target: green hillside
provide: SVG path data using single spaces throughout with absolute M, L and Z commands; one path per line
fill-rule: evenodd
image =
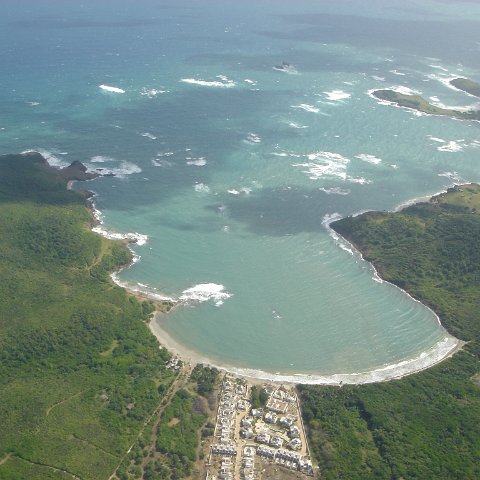
M 448 194 L 438 196 L 428 203 L 417 204 L 396 213 L 371 212 L 355 217 L 346 218 L 332 224 L 333 228 L 353 243 L 376 267 L 382 277 L 400 286 L 435 310 L 448 330 L 468 342 L 462 351 L 435 367 L 399 380 L 362 386 L 324 387 L 302 387 L 303 413 L 309 431 L 311 445 L 325 479 L 475 479 L 480 478 L 480 346 L 480 185 L 465 185 L 450 190 Z
M 139 302 L 111 283 L 108 273 L 131 260 L 125 243 L 109 241 L 89 231 L 91 216 L 85 205 L 85 196 L 66 189 L 67 177 L 47 167 L 40 154 L 0 156 L 0 472 L 0 480 L 36 479 L 108 479 L 129 447 L 136 438 L 144 422 L 156 408 L 175 375 L 164 367 L 170 354 L 160 349 L 145 323 L 152 311 L 152 304 Z

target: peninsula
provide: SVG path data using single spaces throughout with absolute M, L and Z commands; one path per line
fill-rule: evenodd
M 447 108 L 436 106 L 430 103 L 421 96 L 414 94 L 406 94 L 390 89 L 379 89 L 371 92 L 372 96 L 377 99 L 386 102 L 405 108 L 429 115 L 447 116 L 453 118 L 463 120 L 473 120 L 480 121 L 480 111 L 467 108 L 463 109 Z
M 448 331 L 466 342 L 462 350 L 440 364 L 429 369 L 401 379 L 380 384 L 334 387 L 301 386 L 303 415 L 310 435 L 310 443 L 324 478 L 373 479 L 472 479 L 480 477 L 480 346 L 480 303 L 479 299 L 480 283 L 480 185 L 471 184 L 454 187 L 427 202 L 414 204 L 398 212 L 370 212 L 354 217 L 348 217 L 333 223 L 332 228 L 354 244 L 367 260 L 373 263 L 381 277 L 401 287 L 435 311 Z

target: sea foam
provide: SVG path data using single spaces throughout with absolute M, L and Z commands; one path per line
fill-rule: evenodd
M 325 96 L 328 101 L 342 101 L 347 99 L 351 97 L 351 94 L 345 92 L 341 90 L 333 90 L 329 92 L 322 92 L 326 95 Z
M 194 187 L 195 191 L 199 193 L 210 193 L 210 187 L 207 185 L 203 183 L 198 183 L 194 185 Z
M 207 163 L 207 161 L 205 157 L 193 158 L 195 157 L 186 157 L 187 162 L 185 163 L 188 165 L 200 167 L 205 166 Z
M 201 283 L 203 284 L 198 284 L 182 292 L 182 294 L 178 299 L 185 302 L 192 302 L 201 303 L 209 301 L 213 301 L 216 306 L 221 306 L 226 299 L 230 298 L 232 294 L 226 291 L 223 285 L 212 283 Z
M 299 105 L 292 105 L 291 108 L 303 110 L 312 113 L 320 113 L 320 109 L 312 105 L 308 104 L 301 104 Z
M 110 157 L 105 157 L 97 156 L 92 158 L 91 163 L 101 163 L 104 165 L 108 162 L 118 162 L 112 166 L 105 166 L 99 167 L 88 162 L 84 163 L 87 168 L 87 172 L 92 173 L 96 173 L 100 175 L 110 175 L 122 178 L 132 174 L 141 173 L 142 169 L 134 163 L 124 160 L 118 161 Z
M 68 167 L 71 163 L 58 157 L 58 155 L 65 155 L 65 152 L 59 152 L 54 150 L 50 151 L 45 149 L 40 148 L 38 149 L 34 149 L 28 150 L 21 152 L 22 154 L 37 153 L 41 154 L 50 166 L 59 169 Z
M 189 78 L 184 78 L 179 81 L 184 83 L 202 86 L 208 87 L 227 88 L 232 88 L 236 86 L 236 82 L 235 82 L 227 77 L 222 75 L 216 76 L 220 80 L 214 81 L 210 81 L 201 79 Z
M 103 85 L 99 85 L 99 88 L 105 91 L 112 93 L 122 94 L 126 93 L 125 90 L 122 89 L 114 86 L 110 86 L 102 84 Z
M 354 157 L 365 162 L 376 165 L 380 164 L 382 161 L 381 159 L 373 155 L 367 154 L 359 154 Z
M 304 168 L 303 173 L 305 173 L 313 180 L 318 180 L 322 178 L 336 178 L 353 183 L 365 184 L 371 182 L 363 177 L 352 177 L 347 174 L 347 168 L 351 160 L 337 153 L 325 151 L 321 151 L 306 155 L 309 161 L 304 163 L 292 164 L 293 167 L 297 167 Z
M 369 371 L 354 373 L 342 374 L 342 373 L 327 375 L 298 373 L 288 374 L 273 373 L 264 371 L 245 368 L 231 367 L 210 363 L 223 371 L 227 371 L 238 375 L 258 379 L 263 381 L 298 384 L 323 385 L 362 384 L 375 383 L 402 377 L 428 368 L 438 363 L 453 353 L 459 344 L 458 340 L 447 335 L 430 349 L 421 353 L 415 357 Z

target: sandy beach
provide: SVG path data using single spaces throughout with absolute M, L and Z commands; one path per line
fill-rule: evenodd
M 162 317 L 168 314 L 157 309 L 149 323 L 150 330 L 162 346 L 188 364 L 206 364 L 227 372 L 246 378 L 250 383 L 262 383 L 266 382 L 288 384 L 333 385 L 340 386 L 344 384 L 362 384 L 388 381 L 416 373 L 431 367 L 450 357 L 462 348 L 465 343 L 446 333 L 446 337 L 426 352 L 421 352 L 417 357 L 404 360 L 396 364 L 387 365 L 371 371 L 355 373 L 342 373 L 329 375 L 297 373 L 285 374 L 268 372 L 256 369 L 238 367 L 222 364 L 206 357 L 192 350 L 178 342 L 161 327 Z M 145 299 L 153 302 L 158 309 L 164 301 L 171 302 L 171 308 L 181 308 L 182 303 L 167 297 L 156 291 L 147 291 L 139 286 L 129 284 L 119 279 L 118 274 L 139 260 L 138 256 L 132 251 L 133 258 L 131 263 L 111 275 L 112 282 L 125 289 L 139 300 Z M 91 229 L 108 238 L 119 237 L 131 243 L 147 241 L 136 234 L 111 234 L 102 228 L 101 214 L 95 206 L 93 194 L 90 200 L 92 215 L 95 221 Z M 428 196 L 421 197 L 403 203 L 393 210 L 397 211 L 416 203 L 427 201 L 444 191 Z M 361 253 L 345 239 L 335 232 L 339 240 L 346 243 L 363 259 Z M 71 189 L 73 185 L 70 181 L 66 188 Z M 326 221 L 325 227 L 333 231 Z M 409 293 L 403 292 L 417 302 Z M 372 264 L 373 272 L 378 275 Z M 379 277 L 379 281 L 385 281 Z M 440 319 L 436 317 L 441 325 Z
M 178 342 L 161 327 L 161 320 L 165 313 L 155 312 L 149 324 L 149 328 L 162 346 L 185 362 L 194 365 L 198 363 L 209 365 L 226 372 L 246 378 L 250 383 L 261 383 L 265 382 L 287 384 L 333 385 L 340 386 L 344 384 L 364 384 L 388 381 L 401 378 L 421 371 L 431 367 L 449 358 L 462 348 L 466 343 L 451 336 L 446 337 L 440 342 L 427 352 L 423 352 L 417 357 L 371 371 L 358 373 L 325 375 L 307 374 L 278 374 L 255 369 L 243 368 L 220 364 L 186 347 Z

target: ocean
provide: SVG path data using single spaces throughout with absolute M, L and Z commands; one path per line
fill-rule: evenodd
M 460 76 L 480 81 L 479 50 L 480 5 L 470 1 L 411 0 L 353 1 L 222 0 L 61 1 L 5 0 L 0 7 L 1 70 L 0 75 L 0 154 L 37 150 L 57 167 L 79 159 L 92 171 L 114 174 L 75 187 L 94 191 L 103 230 L 120 237 L 130 233 L 141 241 L 131 247 L 140 260 L 117 276 L 120 283 L 182 301 L 171 313 L 157 318 L 159 325 L 176 343 L 219 366 L 264 378 L 330 383 L 383 380 L 431 365 L 449 353 L 457 342 L 442 328 L 433 312 L 392 285 L 381 281 L 371 266 L 328 228 L 330 220 L 368 210 L 390 210 L 410 199 L 430 195 L 458 182 L 480 181 L 479 155 L 480 141 L 479 123 L 422 115 L 376 101 L 369 93 L 375 88 L 395 88 L 405 92 L 417 92 L 438 105 L 469 106 L 479 100 L 449 86 L 448 80 Z

